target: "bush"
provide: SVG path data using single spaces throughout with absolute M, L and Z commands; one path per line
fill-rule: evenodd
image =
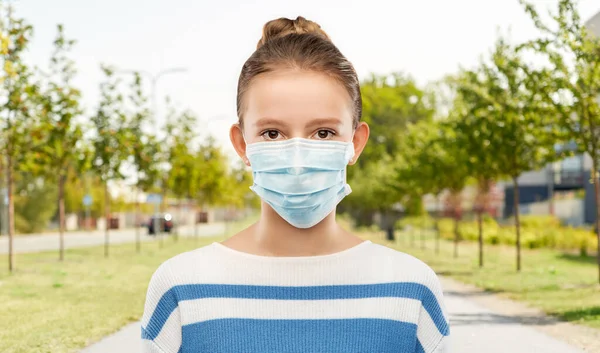
M 404 217 L 396 222 L 395 227 L 397 229 L 404 229 L 408 226 L 419 228 L 429 228 L 434 227 L 435 219 L 428 214 L 417 216 L 408 216 Z
M 590 251 L 597 249 L 597 237 L 588 229 L 561 226 L 557 218 L 550 216 L 532 216 L 528 215 L 522 217 L 521 232 L 521 242 L 523 247 L 531 249 L 542 248 L 554 248 L 564 250 L 578 251 L 581 255 L 586 255 Z M 516 245 L 516 234 L 514 225 L 501 226 L 492 217 L 484 217 L 483 228 L 484 243 L 494 245 Z M 478 241 L 478 225 L 476 221 L 459 222 L 459 231 L 460 239 L 468 241 Z M 438 221 L 441 238 L 454 241 L 454 218 L 444 218 Z M 413 221 L 413 226 L 418 227 L 418 223 Z

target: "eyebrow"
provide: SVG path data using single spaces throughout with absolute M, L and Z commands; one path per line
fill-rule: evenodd
M 260 129 L 265 127 L 274 126 L 278 126 L 280 127 L 285 125 L 285 123 L 278 119 L 270 118 L 261 118 L 253 125 L 257 128 Z
M 344 124 L 339 118 L 331 117 L 327 118 L 320 118 L 310 121 L 307 127 L 310 128 L 320 127 L 328 125 L 331 126 L 338 126 Z M 280 119 L 270 118 L 266 117 L 258 120 L 254 125 L 258 129 L 275 126 L 280 127 L 284 126 L 287 124 Z
M 338 126 L 343 125 L 343 122 L 339 119 L 334 117 L 330 117 L 328 118 L 321 118 L 312 120 L 307 126 L 308 128 L 320 127 L 328 125 L 329 126 Z

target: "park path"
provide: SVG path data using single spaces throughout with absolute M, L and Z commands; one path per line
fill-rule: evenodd
M 446 278 L 441 279 L 445 290 L 445 300 L 451 322 L 452 348 L 451 352 L 462 353 L 565 353 L 600 352 L 600 331 L 565 323 L 560 323 L 518 303 L 497 297 Z M 126 326 L 116 333 L 83 350 L 79 353 L 140 353 L 140 323 L 136 322 Z
M 13 247 L 15 253 L 27 253 L 51 250 L 57 250 L 59 245 L 59 236 L 57 232 L 52 234 L 20 235 L 15 237 Z M 104 231 L 100 230 L 84 231 L 69 232 L 65 233 L 65 248 L 75 248 L 95 246 L 104 244 Z M 135 243 L 136 229 L 124 229 L 122 230 L 111 230 L 109 234 L 111 244 L 128 243 Z M 213 236 L 223 234 L 226 226 L 222 223 L 199 224 L 197 231 L 199 236 Z M 8 253 L 8 236 L 0 236 L 0 255 Z M 179 230 L 180 236 L 189 236 L 193 235 L 193 226 L 182 226 Z M 141 240 L 145 242 L 155 240 L 155 237 L 147 235 L 148 232 L 146 228 L 140 228 Z

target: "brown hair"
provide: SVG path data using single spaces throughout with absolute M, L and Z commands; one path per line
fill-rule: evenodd
M 353 66 L 342 54 L 318 24 L 300 16 L 293 20 L 286 18 L 280 18 L 267 22 L 263 28 L 263 34 L 257 45 L 257 49 L 244 64 L 238 81 L 237 100 L 237 113 L 241 125 L 244 106 L 243 105 L 243 97 L 255 77 L 261 74 L 273 71 L 279 68 L 292 68 L 323 73 L 333 78 L 345 87 L 353 104 L 354 127 L 356 127 L 361 118 L 362 110 L 362 102 L 358 77 Z

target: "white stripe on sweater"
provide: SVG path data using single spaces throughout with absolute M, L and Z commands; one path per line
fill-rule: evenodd
M 338 299 L 334 300 L 275 300 L 253 299 L 223 298 L 211 298 L 181 301 L 179 305 L 183 314 L 182 325 L 191 324 L 210 320 L 228 318 L 269 319 L 338 319 L 369 318 L 401 321 L 415 324 L 421 304 L 418 299 L 392 298 Z

